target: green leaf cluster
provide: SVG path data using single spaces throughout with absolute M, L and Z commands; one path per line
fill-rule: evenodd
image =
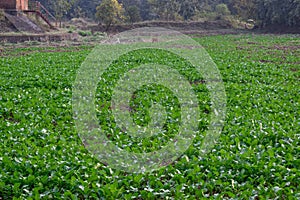
M 226 88 L 228 109 L 225 126 L 218 141 L 210 153 L 200 157 L 201 144 L 204 128 L 194 140 L 192 146 L 175 162 L 157 171 L 146 174 L 132 174 L 112 169 L 99 161 L 85 149 L 76 131 L 72 114 L 71 100 L 72 96 L 72 85 L 75 80 L 77 70 L 90 52 L 89 48 L 70 49 L 66 48 L 64 52 L 45 52 L 40 48 L 15 49 L 0 58 L 0 198 L 5 199 L 166 199 L 200 199 L 204 198 L 219 199 L 300 199 L 300 167 L 299 84 L 299 48 L 294 48 L 300 45 L 299 37 L 292 35 L 227 35 L 195 38 L 209 53 L 219 68 Z M 109 112 L 109 104 L 104 104 L 110 97 L 110 84 L 115 84 L 115 80 L 133 65 L 137 65 L 151 59 L 183 69 L 181 73 L 189 77 L 193 88 L 197 93 L 204 120 L 198 125 L 205 128 L 209 119 L 205 116 L 209 109 L 209 98 L 204 84 L 198 81 L 201 77 L 181 59 L 175 59 L 173 55 L 162 51 L 149 51 L 145 50 L 132 52 L 114 63 L 107 81 L 98 85 L 99 94 L 96 101 L 98 112 L 104 112 L 108 117 L 107 127 L 115 128 Z M 172 122 L 164 137 L 166 141 L 172 139 L 172 135 L 177 126 L 176 119 L 180 118 L 178 102 L 167 89 L 155 86 L 145 87 L 138 91 L 130 103 L 133 108 L 132 117 L 140 124 L 147 123 L 149 116 L 147 112 L 150 102 L 158 101 L 157 94 L 166 107 L 168 119 Z M 139 152 L 157 148 L 165 141 L 134 141 L 113 131 L 110 139 L 123 148 L 126 144 L 130 150 Z M 99 123 L 103 123 L 102 114 L 98 116 Z M 27 55 L 19 56 L 23 52 Z

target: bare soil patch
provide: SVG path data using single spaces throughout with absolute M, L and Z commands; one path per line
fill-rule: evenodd
M 18 30 L 8 21 L 6 20 L 0 20 L 0 28 L 1 26 L 0 31 L 0 33 L 15 32 Z
M 145 22 L 130 24 L 115 25 L 111 26 L 107 31 L 107 28 L 105 25 L 100 25 L 88 26 L 87 29 L 89 29 L 93 32 L 104 32 L 117 33 L 137 28 L 152 27 L 160 27 L 169 28 L 175 30 L 183 31 L 184 30 L 208 30 L 229 29 L 233 29 L 232 25 L 228 22 L 223 20 L 217 20 L 215 21 L 209 21 L 187 22 L 181 22 L 159 21 L 153 21 Z
M 43 34 L 25 35 L 17 35 L 12 34 L 8 35 L 0 35 L 0 43 L 21 43 L 27 41 L 48 42 L 54 42 L 66 40 L 70 40 L 73 41 L 77 39 L 78 38 L 78 34 L 74 33 L 69 34 L 67 33 L 64 34 Z
M 275 45 L 267 48 L 269 49 L 273 49 L 287 51 L 291 51 L 300 50 L 300 45 L 285 46 L 281 46 Z
M 300 70 L 296 68 L 291 68 L 289 69 L 293 72 L 298 72 Z M 298 64 L 300 64 L 299 62 Z

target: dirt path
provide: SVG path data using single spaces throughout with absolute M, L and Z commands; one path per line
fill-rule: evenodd
M 0 43 L 20 43 L 28 41 L 47 42 L 57 42 L 66 40 L 73 41 L 77 39 L 78 38 L 78 34 L 74 33 L 68 34 L 69 33 L 65 33 L 63 34 L 34 34 L 30 35 L 14 34 L 7 34 L 0 35 Z

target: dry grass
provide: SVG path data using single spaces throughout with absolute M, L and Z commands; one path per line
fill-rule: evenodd
M 4 10 L 2 9 L 0 9 L 0 21 L 4 21 L 5 19 Z

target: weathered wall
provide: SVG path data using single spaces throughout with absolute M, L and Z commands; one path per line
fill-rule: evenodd
M 15 0 L 16 2 L 16 8 L 19 10 L 28 10 L 28 0 Z
M 18 0 L 1 0 L 0 3 L 0 8 L 5 9 L 16 9 L 16 1 Z
M 28 10 L 28 0 L 0 0 L 0 8 L 5 9 L 13 9 L 24 10 Z

